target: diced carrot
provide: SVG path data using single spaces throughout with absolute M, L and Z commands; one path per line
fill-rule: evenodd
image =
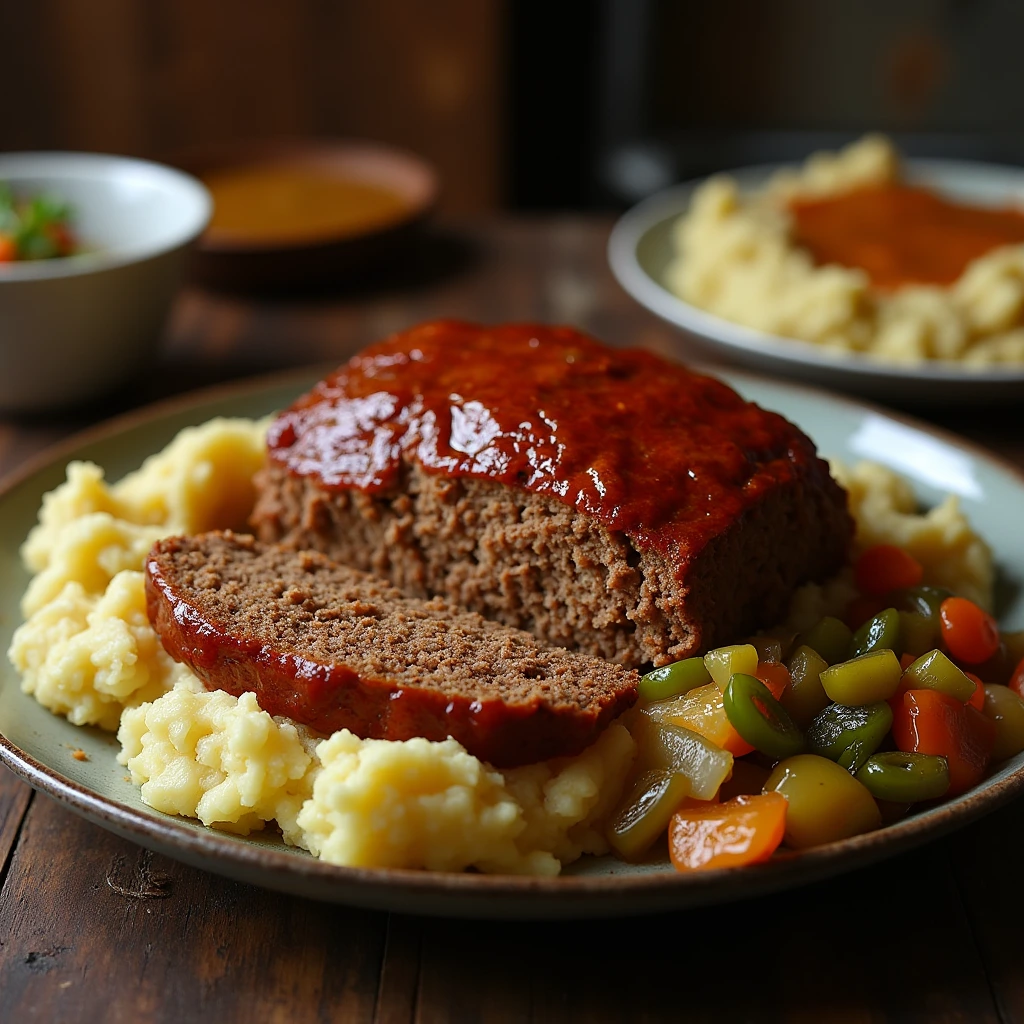
M 911 554 L 894 545 L 880 544 L 868 548 L 860 555 L 855 567 L 855 581 L 858 588 L 863 594 L 881 596 L 894 590 L 917 586 L 923 578 L 923 567 Z
M 1017 665 L 1012 674 L 1008 684 L 1010 688 L 1016 692 L 1020 696 L 1024 699 L 1024 658 Z
M 981 780 L 990 760 L 995 739 L 995 724 L 975 708 L 961 703 L 951 696 L 934 690 L 920 689 L 904 692 L 902 704 L 894 710 L 892 735 L 898 749 L 944 756 L 948 761 L 950 780 L 949 796 L 956 795 L 970 789 Z
M 787 801 L 780 793 L 771 793 L 736 797 L 722 804 L 701 806 L 685 805 L 674 814 L 669 824 L 668 843 L 672 863 L 679 872 L 741 866 L 767 860 L 780 844 L 785 832 Z
M 944 642 L 953 656 L 969 664 L 980 665 L 996 654 L 999 648 L 1000 638 L 998 627 L 992 616 L 968 599 L 953 596 L 944 600 L 939 608 Z
M 900 656 L 900 665 L 902 670 L 905 671 L 916 659 L 914 655 L 907 653 L 905 653 Z
M 984 685 L 982 681 L 978 676 L 971 672 L 965 670 L 965 675 L 975 684 L 975 688 L 974 692 L 966 702 L 966 704 L 980 711 L 984 709 L 985 696 Z
M 773 663 L 763 662 L 758 665 L 755 675 L 768 689 L 776 700 L 780 700 L 786 689 L 791 683 L 790 672 L 785 665 L 780 663 Z

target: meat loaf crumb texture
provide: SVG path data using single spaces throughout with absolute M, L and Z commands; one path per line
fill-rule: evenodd
M 570 329 L 440 323 L 421 326 L 371 347 L 294 404 L 270 429 L 268 465 L 257 477 L 258 500 L 250 523 L 260 539 L 323 551 L 332 558 L 388 579 L 408 596 L 438 596 L 546 641 L 631 666 L 668 664 L 780 619 L 796 586 L 832 574 L 845 560 L 853 530 L 844 495 L 804 434 L 781 417 L 745 402 L 725 385 L 637 350 L 612 350 Z
M 579 752 L 594 741 L 605 725 L 634 702 L 638 683 L 637 673 L 597 658 L 546 645 L 527 633 L 455 608 L 441 599 L 410 599 L 388 583 L 314 553 L 261 544 L 248 536 L 220 532 L 162 540 L 153 547 L 146 564 L 147 611 L 169 655 L 189 666 L 208 686 L 237 694 L 254 691 L 263 710 L 292 718 L 326 734 L 345 727 L 364 738 L 441 740 L 451 735 L 482 760 L 503 768 Z

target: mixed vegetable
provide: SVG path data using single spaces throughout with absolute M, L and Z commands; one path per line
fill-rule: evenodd
M 854 569 L 859 594 L 843 620 L 827 616 L 801 636 L 780 631 L 651 671 L 643 677 L 631 727 L 640 751 L 635 782 L 609 826 L 609 841 L 620 857 L 639 859 L 667 832 L 670 858 L 680 872 L 766 861 L 781 844 L 799 850 L 859 834 L 899 819 L 916 804 L 957 796 L 980 782 L 992 764 L 1024 751 L 1024 632 L 1001 633 L 993 617 L 977 605 L 942 588 L 922 585 L 923 567 L 901 548 L 881 544 L 863 551 Z
M 78 246 L 71 228 L 72 215 L 69 205 L 50 196 L 42 195 L 31 198 L 16 198 L 10 187 L 0 181 L 0 263 L 27 260 L 37 260 L 69 256 L 78 252 Z

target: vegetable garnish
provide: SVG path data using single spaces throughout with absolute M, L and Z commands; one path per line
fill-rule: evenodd
M 41 195 L 30 198 L 17 198 L 10 186 L 0 182 L 0 263 L 17 261 L 49 259 L 73 255 L 79 249 L 71 228 L 72 212 L 69 205 L 51 196 Z

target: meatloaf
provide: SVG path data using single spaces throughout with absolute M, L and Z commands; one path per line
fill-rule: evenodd
M 345 727 L 364 738 L 442 740 L 451 735 L 484 761 L 508 768 L 556 756 L 577 754 L 594 741 L 605 725 L 634 702 L 639 678 L 635 672 L 597 658 L 545 645 L 529 634 L 452 607 L 440 598 L 425 600 L 405 597 L 394 587 L 357 570 L 332 563 L 321 554 L 261 545 L 252 538 L 227 532 L 166 539 L 156 543 L 145 563 L 148 614 L 169 655 L 189 666 L 209 687 L 235 693 L 254 691 L 263 710 L 297 720 L 325 734 Z
M 257 479 L 258 499 L 250 524 L 261 539 L 324 551 L 332 558 L 388 579 L 409 597 L 438 596 L 552 643 L 632 666 L 670 663 L 779 619 L 798 584 L 832 574 L 844 562 L 853 530 L 846 501 L 808 437 L 784 418 L 745 401 L 727 385 L 642 350 L 610 348 L 573 329 L 530 325 L 487 326 L 437 321 L 400 333 L 363 351 L 277 417 L 268 434 L 268 463 Z

